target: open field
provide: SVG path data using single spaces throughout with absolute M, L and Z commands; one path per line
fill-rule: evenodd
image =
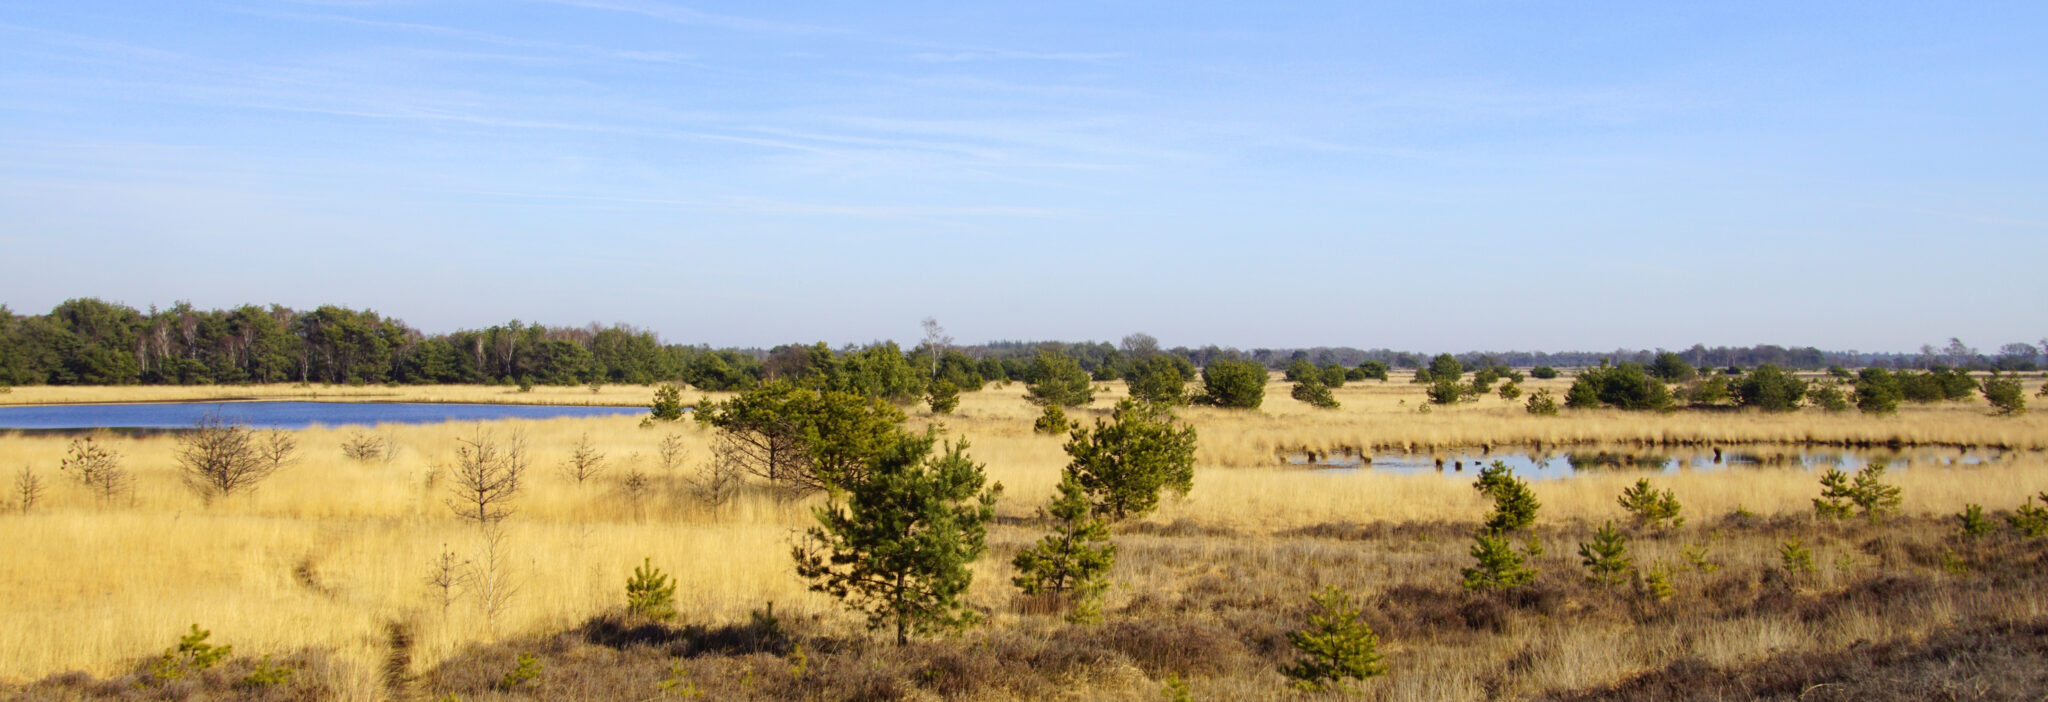
M 719 510 L 693 500 L 685 480 L 709 453 L 710 433 L 688 422 L 642 429 L 634 419 L 575 419 L 375 428 L 393 450 L 380 460 L 347 460 L 338 448 L 356 428 L 296 431 L 300 459 L 252 494 L 205 506 L 180 484 L 170 436 L 103 438 L 135 475 L 134 494 L 104 505 L 57 473 L 68 436 L 0 436 L 0 470 L 30 466 L 50 488 L 44 504 L 0 521 L 0 679 L 18 684 L 69 670 L 119 678 L 196 622 L 245 659 L 302 654 L 315 696 L 378 700 L 401 696 L 488 698 L 517 653 L 540 653 L 549 675 L 538 696 L 654 695 L 678 653 L 683 676 L 714 697 L 1158 698 L 1167 675 L 1189 679 L 1198 699 L 1288 696 L 1275 666 L 1289 658 L 1283 632 L 1299 625 L 1314 587 L 1332 583 L 1365 597 L 1393 674 L 1364 686 L 1380 699 L 1523 697 L 1598 691 L 1655 672 L 1634 684 L 1813 667 L 1815 677 L 1861 641 L 1899 649 L 1862 662 L 1910 678 L 1885 694 L 1954 681 L 1909 667 L 1925 641 L 2005 642 L 2024 680 L 1980 676 L 1955 683 L 2040 693 L 2043 661 L 2023 655 L 2048 602 L 2034 587 L 2048 566 L 2042 543 L 2003 535 L 1959 541 L 1948 516 L 1975 502 L 1997 513 L 2048 487 L 2048 425 L 2039 416 L 1991 417 L 1981 402 L 1904 407 L 1898 415 L 1586 412 L 1540 419 L 1497 397 L 1420 414 L 1421 386 L 1357 382 L 1335 391 L 1344 408 L 1325 412 L 1292 401 L 1275 381 L 1260 413 L 1183 409 L 1201 434 L 1193 492 L 1117 535 L 1121 550 L 1101 627 L 1071 627 L 1022 603 L 1009 585 L 1009 556 L 1043 533 L 1032 519 L 1066 464 L 1060 439 L 1035 434 L 1019 386 L 968 393 L 952 418 L 912 411 L 913 426 L 940 420 L 1005 489 L 970 599 L 991 621 L 963 635 L 921 642 L 886 663 L 862 663 L 890 645 L 862 634 L 857 620 L 796 578 L 788 554 L 788 535 L 810 523 L 808 507 L 754 492 Z M 1651 474 L 1682 501 L 1690 523 L 1673 534 L 1638 538 L 1637 560 L 1680 564 L 1683 547 L 1705 544 L 1717 572 L 1680 571 L 1675 598 L 1661 604 L 1584 585 L 1573 549 L 1601 521 L 1621 516 L 1613 497 L 1642 474 L 1623 470 L 1533 484 L 1543 506 L 1536 533 L 1548 546 L 1538 587 L 1519 599 L 1471 596 L 1457 586 L 1472 530 L 1488 506 L 1464 480 L 1426 475 L 1336 474 L 1280 466 L 1281 450 L 1533 444 L 1626 446 L 1767 443 L 1990 445 L 2022 449 L 1990 466 L 1916 466 L 1887 477 L 1904 491 L 1904 515 L 1885 526 L 1813 523 L 1809 502 L 1818 491 L 1813 472 L 1773 468 Z M 534 471 L 503 537 L 513 596 L 492 622 L 467 595 L 445 606 L 426 578 L 441 553 L 478 561 L 483 540 L 445 507 L 446 469 L 460 441 L 483 432 L 528 443 Z M 637 649 L 589 622 L 618 608 L 625 578 L 644 556 L 677 577 L 678 610 L 707 632 L 640 631 Z M 318 388 L 322 398 L 588 402 L 589 388 L 378 388 Z M 173 400 L 178 388 L 15 388 L 2 402 Z M 606 473 L 581 486 L 556 470 L 582 436 L 608 456 Z M 1795 535 L 1813 549 L 1819 572 L 1794 582 L 1775 574 L 1778 544 Z M 780 636 L 739 636 L 751 614 L 772 602 L 786 629 Z M 667 472 L 656 461 L 657 443 L 672 432 L 688 446 L 683 467 Z M 74 697 L 92 684 L 66 678 L 28 690 L 33 699 Z M 605 386 L 599 404 L 644 404 L 648 388 Z M 223 388 L 237 395 L 300 400 L 307 388 Z M 393 626 L 405 631 L 404 685 L 392 685 Z M 791 642 L 810 650 L 810 676 L 792 674 Z M 635 497 L 620 480 L 635 469 L 651 477 L 651 489 Z M 1078 419 L 1107 409 L 1122 389 L 1113 382 Z M 1562 380 L 1525 384 L 1562 393 Z

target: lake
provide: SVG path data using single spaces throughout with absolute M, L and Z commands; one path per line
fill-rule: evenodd
M 0 407 L 0 430 L 68 430 L 101 428 L 174 429 L 191 427 L 195 421 L 211 413 L 258 428 L 300 429 L 315 425 L 372 425 L 382 423 L 427 424 L 455 421 L 483 421 L 512 418 L 535 419 L 645 415 L 646 407 L 619 407 L 430 403 L 353 403 L 282 401 L 237 402 L 86 404 Z
M 1532 479 L 1555 479 L 1599 472 L 1635 471 L 1646 474 L 1750 468 L 1778 468 L 1821 470 L 1832 467 L 1852 472 L 1872 462 L 1883 461 L 1890 469 L 1908 469 L 1915 466 L 1983 465 L 2005 460 L 2015 454 L 1990 448 L 1909 448 L 1897 450 L 1877 450 L 1787 445 L 1750 445 L 1717 450 L 1671 450 L 1599 448 L 1589 447 L 1539 450 L 1528 447 L 1498 447 L 1491 451 L 1472 449 L 1425 453 L 1379 452 L 1369 456 L 1351 452 L 1307 454 L 1299 452 L 1283 453 L 1279 458 L 1285 465 L 1331 472 L 1378 472 L 1398 474 L 1438 473 L 1447 477 L 1475 477 L 1480 468 L 1498 459 L 1520 476 Z

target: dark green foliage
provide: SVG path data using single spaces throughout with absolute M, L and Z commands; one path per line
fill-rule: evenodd
M 891 446 L 904 414 L 882 398 L 847 392 L 803 387 L 784 379 L 760 385 L 724 402 L 697 408 L 697 420 L 718 430 L 722 450 L 743 469 L 795 493 L 819 491 L 856 478 L 868 463 Z
M 1991 522 L 1986 516 L 1981 505 L 1973 503 L 1967 505 L 1964 511 L 1956 515 L 1960 533 L 1964 536 L 1970 538 L 1977 538 L 1989 534 L 1992 528 Z
M 1526 411 L 1530 414 L 1540 416 L 1554 416 L 1558 414 L 1559 408 L 1554 395 L 1547 389 L 1538 389 L 1535 393 L 1531 394 L 1525 405 Z
M 1964 370 L 1937 365 L 1926 372 L 1918 373 L 1902 370 L 1894 375 L 1904 400 L 1925 403 L 1945 400 L 1956 401 L 1966 399 L 1979 390 L 1977 381 Z
M 149 666 L 149 676 L 160 682 L 181 679 L 187 675 L 209 669 L 222 662 L 232 654 L 232 645 L 212 645 L 206 641 L 210 636 L 210 631 L 201 629 L 194 623 L 188 633 L 180 637 L 177 644 L 163 652 L 159 658 Z
M 1628 553 L 1628 538 L 1616 529 L 1612 521 L 1608 521 L 1595 533 L 1593 541 L 1580 543 L 1578 549 L 1582 565 L 1588 570 L 1587 579 L 1592 583 L 1609 586 L 1619 585 L 1628 581 L 1633 570 L 1633 562 Z
M 1350 378 L 1346 368 L 1335 364 L 1330 364 L 1322 367 L 1320 377 L 1322 384 L 1330 388 L 1341 388 Z
M 650 418 L 655 421 L 666 421 L 671 422 L 681 420 L 684 412 L 684 405 L 681 398 L 681 387 L 671 383 L 662 383 L 655 388 L 652 400 L 650 404 Z
M 1034 432 L 1042 434 L 1065 434 L 1069 428 L 1069 422 L 1063 410 L 1057 405 L 1047 405 L 1044 410 L 1034 423 Z
M 1680 514 L 1682 507 L 1671 490 L 1658 491 L 1654 489 L 1647 478 L 1638 480 L 1632 487 L 1625 489 L 1617 502 L 1630 514 L 1638 528 L 1672 529 L 1683 525 L 1684 519 Z
M 1072 357 L 1058 351 L 1040 351 L 1034 359 L 1031 371 L 1032 380 L 1027 386 L 1026 399 L 1036 404 L 1075 407 L 1089 403 L 1093 397 L 1092 379 Z
M 1472 372 L 1473 376 L 1466 394 L 1475 399 L 1488 393 L 1492 390 L 1492 384 L 1500 378 L 1497 372 L 1492 367 L 1482 367 Z
M 1689 396 L 1690 403 L 1696 407 L 1707 407 L 1718 406 L 1728 401 L 1731 396 L 1730 384 L 1726 376 L 1712 375 L 1699 380 L 1691 389 Z
M 1499 388 L 1497 393 L 1502 400 L 1513 401 L 1519 398 L 1524 393 L 1516 382 L 1511 381 L 1502 384 Z
M 1429 402 L 1438 405 L 1447 405 L 1456 403 L 1466 395 L 1467 387 L 1452 377 L 1434 379 L 1425 392 Z
M 1813 500 L 1817 515 L 1824 518 L 1845 519 L 1853 512 L 1861 515 L 1873 524 L 1881 522 L 1888 515 L 1897 513 L 1901 502 L 1901 488 L 1881 482 L 1887 469 L 1883 462 L 1872 462 L 1857 471 L 1852 479 L 1838 469 L 1830 468 L 1823 475 L 1820 482 L 1823 488 L 1822 496 Z
M 942 378 L 933 381 L 928 389 L 926 398 L 929 407 L 934 414 L 950 414 L 958 407 L 960 400 L 960 389 L 951 382 Z
M 1321 370 L 1314 365 L 1305 360 L 1294 360 L 1289 365 L 1284 374 L 1284 380 L 1297 383 L 1314 380 L 1320 382 L 1322 377 Z
M 627 610 L 629 614 L 659 621 L 667 621 L 677 617 L 673 598 L 675 585 L 668 575 L 651 565 L 651 559 L 644 559 L 642 566 L 636 568 L 626 584 Z
M 1324 409 L 1336 409 L 1341 405 L 1334 397 L 1327 386 L 1317 380 L 1311 380 L 1295 383 L 1290 393 L 1293 399 Z
M 2048 535 L 2048 509 L 2034 504 L 2034 497 L 2030 495 L 2016 511 L 2007 517 L 2008 525 L 2025 537 L 2032 538 Z M 2042 493 L 2041 498 L 2043 505 L 2048 505 L 2048 493 Z
M 1983 381 L 1981 387 L 1982 394 L 1994 409 L 1995 413 L 2004 416 L 2017 416 L 2026 413 L 2026 404 L 2021 383 L 2016 376 L 2001 376 L 1994 372 L 1993 376 Z
M 1288 639 L 1300 655 L 1295 663 L 1281 669 L 1299 689 L 1317 691 L 1347 685 L 1346 680 L 1360 681 L 1386 674 L 1387 669 L 1378 650 L 1378 638 L 1363 618 L 1361 608 L 1346 594 L 1334 586 L 1328 586 L 1311 597 L 1316 606 L 1303 629 L 1288 632 Z
M 1624 363 L 1617 366 L 1603 366 L 1584 370 L 1575 379 L 1567 395 L 1567 406 L 1577 409 L 1604 406 L 1627 410 L 1645 410 L 1668 411 L 1676 407 L 1666 385 L 1649 375 L 1640 364 Z
M 1262 404 L 1264 389 L 1268 376 L 1265 367 L 1253 361 L 1216 360 L 1203 367 L 1201 371 L 1204 391 L 1200 401 L 1220 407 L 1236 409 L 1256 409 Z
M 1733 385 L 1734 394 L 1740 406 L 1754 408 L 1767 412 L 1786 412 L 1796 410 L 1807 392 L 1807 383 L 1794 377 L 1772 364 L 1762 364 Z
M 1447 379 L 1455 382 L 1461 378 L 1464 371 L 1463 365 L 1450 354 L 1446 353 L 1437 355 L 1432 359 L 1428 368 L 1430 381 L 1434 382 Z
M 240 685 L 244 687 L 260 688 L 277 687 L 290 684 L 295 672 L 294 668 L 288 664 L 273 664 L 272 657 L 265 655 L 240 681 Z
M 1184 404 L 1187 400 L 1186 385 L 1192 374 L 1192 366 L 1178 356 L 1154 355 L 1135 362 L 1125 377 L 1131 396 L 1143 401 L 1176 405 Z
M 1788 577 L 1794 580 L 1813 574 L 1815 569 L 1812 552 L 1796 537 L 1782 542 L 1779 550 L 1781 568 Z
M 846 606 L 866 615 L 870 629 L 893 624 L 898 644 L 907 643 L 910 633 L 964 627 L 979 618 L 959 600 L 973 580 L 969 565 L 985 551 L 986 527 L 1001 485 L 985 488 L 982 467 L 967 456 L 965 442 L 948 445 L 942 455 L 931 456 L 936 437 L 930 433 L 918 436 L 897 434 L 892 445 L 872 458 L 872 463 L 813 512 L 818 524 L 791 550 L 800 576 L 811 581 L 811 589 L 840 598 Z
M 1832 364 L 1825 370 L 1830 377 L 1840 380 L 1849 381 L 1857 377 L 1844 367 L 1838 364 Z
M 1734 365 L 1730 365 L 1721 370 L 1722 375 L 1736 377 L 1742 376 L 1744 372 L 1741 367 Z
M 1849 400 L 1837 383 L 1827 382 L 1816 385 L 1811 393 L 1811 401 L 1826 412 L 1835 413 L 1847 411 L 1850 406 Z
M 1654 359 L 1649 369 L 1649 374 L 1653 377 L 1667 383 L 1681 383 L 1689 381 L 1695 377 L 1697 373 L 1695 368 L 1688 363 L 1678 354 L 1670 352 L 1660 352 Z
M 1533 523 L 1540 504 L 1526 482 L 1514 476 L 1512 470 L 1502 461 L 1496 460 L 1482 468 L 1473 488 L 1496 503 L 1484 526 L 1486 530 L 1500 532 L 1518 530 L 1529 526 Z
M 1388 380 L 1389 367 L 1385 362 L 1369 360 L 1359 364 L 1358 368 L 1362 373 L 1362 379 L 1374 379 L 1384 382 Z
M 1116 546 L 1110 543 L 1107 523 L 1093 514 L 1092 506 L 1078 478 L 1070 472 L 1063 475 L 1057 497 L 1046 507 L 1040 509 L 1040 517 L 1051 521 L 1054 529 L 1034 546 L 1019 552 L 1011 562 L 1019 574 L 1012 581 L 1027 596 L 1045 593 L 1061 596 L 1069 606 L 1068 622 L 1093 623 L 1100 620 L 1101 593 L 1108 587 L 1107 575 L 1115 560 Z
M 1537 379 L 1553 379 L 1558 377 L 1559 373 L 1555 368 L 1548 366 L 1536 366 L 1530 370 L 1530 376 Z
M 1534 581 L 1537 572 L 1526 564 L 1525 556 L 1513 548 L 1504 534 L 1481 529 L 1474 536 L 1474 544 L 1469 552 L 1477 562 L 1473 567 L 1462 569 L 1463 588 L 1473 591 L 1487 591 L 1509 589 L 1526 585 Z
M 1871 414 L 1889 414 L 1896 411 L 1899 403 L 1903 397 L 1899 383 L 1894 375 L 1882 368 L 1868 367 L 1860 370 L 1854 383 L 1854 392 L 1855 404 L 1860 411 Z
M 1094 512 L 1113 522 L 1146 514 L 1156 507 L 1162 488 L 1184 495 L 1192 488 L 1196 433 L 1192 426 L 1178 424 L 1167 408 L 1124 400 L 1113 411 L 1110 423 L 1097 419 L 1093 428 L 1075 427 L 1065 448 L 1071 459 L 1066 470 L 1078 480 L 1094 505 Z
M 517 656 L 515 667 L 504 675 L 497 683 L 497 688 L 506 691 L 514 690 L 529 686 L 538 685 L 544 667 L 536 656 L 526 653 L 522 653 Z
M 1820 482 L 1823 489 L 1821 497 L 1812 499 L 1816 515 L 1822 518 L 1833 519 L 1845 519 L 1852 513 L 1851 492 L 1848 475 L 1840 470 L 1831 467 L 1823 475 Z

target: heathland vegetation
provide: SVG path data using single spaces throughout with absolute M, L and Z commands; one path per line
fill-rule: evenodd
M 1066 346 L 1032 348 L 997 361 L 951 345 L 934 322 L 923 345 L 704 352 L 746 369 L 728 386 L 670 375 L 536 388 L 380 385 L 390 380 L 233 388 L 240 396 L 613 402 L 649 406 L 647 417 L 257 431 L 216 421 L 170 434 L 13 434 L 0 437 L 0 459 L 17 465 L 0 522 L 0 696 L 258 699 L 1261 699 L 1359 694 L 1378 699 L 1757 697 L 1917 700 L 1965 689 L 1984 697 L 2039 697 L 2048 656 L 2048 599 L 2037 593 L 2048 544 L 2047 420 L 2023 410 L 2043 390 L 2036 374 L 1950 361 L 1823 370 L 1619 357 L 1551 372 L 1473 355 L 1353 361 L 1186 355 L 1132 336 L 1107 366 Z M 1497 463 L 1413 474 L 1291 466 L 1287 456 L 1515 449 L 1627 454 L 1857 447 L 1864 458 L 1822 464 L 1643 471 L 1627 459 L 1537 481 Z M 178 396 L 186 387 L 106 389 L 25 383 L 0 402 Z M 1387 381 L 1392 368 L 1414 368 L 1417 382 Z M 1841 408 L 1816 398 L 1826 386 L 1841 392 Z

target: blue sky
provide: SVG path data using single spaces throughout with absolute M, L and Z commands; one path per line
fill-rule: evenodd
M 1145 330 L 1170 345 L 1395 347 L 1415 350 L 1596 349 L 1771 343 L 1903 351 L 1956 336 L 1984 349 L 2048 334 L 2048 4 L 1951 3 L 1103 3 L 687 4 L 670 0 L 182 2 L 0 2 L 0 301 L 23 313 L 86 295 L 137 305 L 336 304 L 375 309 L 435 332 L 525 318 L 555 324 L 630 322 L 677 341 L 732 345 L 915 338 L 919 319 L 934 315 L 959 339 L 1105 339 Z

